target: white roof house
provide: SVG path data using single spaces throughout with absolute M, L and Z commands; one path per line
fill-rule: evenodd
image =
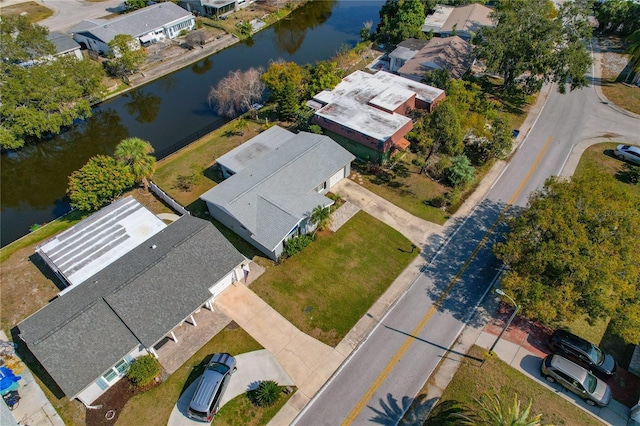
M 125 255 L 145 241 L 165 228 L 166 224 L 131 196 L 128 196 L 115 202 L 51 239 L 36 247 L 36 251 L 62 280 L 69 285 L 61 294 L 68 292 L 71 288 L 84 282 L 90 277 Z
M 350 144 L 337 140 L 352 152 L 362 158 L 367 157 L 384 160 L 394 145 L 399 149 L 407 149 L 408 143 L 403 137 L 412 129 L 412 120 L 405 115 L 411 110 L 417 108 L 430 110 L 446 96 L 443 90 L 384 71 L 379 71 L 374 75 L 361 71 L 357 71 L 345 77 L 333 90 L 325 90 L 315 95 L 308 105 L 316 110 L 312 121 L 328 131 L 354 142 Z
M 191 13 L 171 2 L 162 2 L 125 14 L 113 19 L 96 19 L 83 21 L 71 29 L 74 40 L 92 50 L 102 53 L 109 52 L 108 44 L 117 35 L 122 34 L 129 35 L 143 43 L 162 40 L 166 38 L 172 39 L 176 37 L 183 31 L 189 31 L 195 28 L 195 16 Z
M 280 128 L 269 136 L 281 135 L 285 132 L 289 134 L 287 140 L 278 146 L 253 157 L 236 173 L 199 197 L 206 202 L 211 215 L 273 259 L 277 259 L 282 252 L 286 240 L 301 233 L 310 232 L 314 226 L 307 220 L 313 209 L 320 205 L 326 208 L 334 202 L 324 196 L 334 184 L 350 174 L 350 163 L 355 157 L 327 136 L 302 132 L 297 135 Z M 230 152 L 232 156 L 247 151 L 241 146 Z

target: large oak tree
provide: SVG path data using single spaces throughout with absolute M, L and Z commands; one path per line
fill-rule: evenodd
M 101 82 L 104 75 L 102 68 L 98 63 L 88 60 L 79 60 L 69 56 L 55 59 L 53 46 L 46 38 L 48 32 L 45 28 L 28 23 L 24 17 L 3 17 L 0 44 L 0 85 L 2 96 L 0 107 L 0 146 L 5 149 L 13 149 L 21 147 L 27 138 L 40 138 L 46 135 L 59 133 L 62 128 L 70 125 L 78 118 L 85 118 L 91 115 L 91 103 L 96 101 L 102 93 L 103 87 Z
M 637 257 L 640 251 L 640 205 L 637 198 L 630 197 L 624 189 L 616 185 L 611 176 L 596 172 L 589 172 L 568 182 L 553 178 L 549 179 L 542 190 L 533 194 L 526 209 L 509 220 L 510 229 L 505 242 L 496 245 L 495 252 L 508 268 L 501 286 L 522 305 L 525 314 L 551 325 L 585 316 L 590 320 L 611 317 L 613 329 L 617 334 L 631 341 L 637 341 L 640 336 L 640 264 Z
M 481 28 L 474 39 L 474 52 L 477 58 L 484 60 L 489 70 L 497 73 L 503 77 L 505 90 L 512 91 L 522 90 L 526 93 L 532 93 L 538 90 L 544 82 L 554 81 L 560 83 L 558 87 L 561 92 L 565 92 L 565 83 L 569 84 L 571 90 L 587 86 L 588 82 L 585 76 L 592 61 L 585 45 L 591 37 L 591 28 L 588 24 L 589 2 L 585 0 L 566 2 L 557 11 L 550 0 L 504 0 L 498 2 L 491 16 L 495 26 Z

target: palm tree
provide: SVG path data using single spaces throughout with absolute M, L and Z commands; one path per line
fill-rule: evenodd
M 632 44 L 627 48 L 627 52 L 630 56 L 630 68 L 625 81 L 627 82 L 633 72 L 640 72 L 640 30 L 636 30 L 635 32 L 630 35 L 626 40 Z
M 494 394 L 492 398 L 485 394 L 479 399 L 474 398 L 475 407 L 469 407 L 470 414 L 456 414 L 461 420 L 460 425 L 476 426 L 540 426 L 541 414 L 529 418 L 533 400 L 530 400 L 526 408 L 522 411 L 517 395 L 514 393 L 513 404 L 504 406 L 498 394 Z
M 146 192 L 148 189 L 148 180 L 153 174 L 155 170 L 156 161 L 155 157 L 151 155 L 154 150 L 150 143 L 139 138 L 134 137 L 122 140 L 116 147 L 114 156 L 119 161 L 129 166 L 131 172 L 137 182 L 142 182 Z
M 332 220 L 330 211 L 329 207 L 325 207 L 321 205 L 316 206 L 311 213 L 310 218 L 311 222 L 316 226 L 316 230 L 314 230 L 314 236 L 317 230 L 321 230 L 331 225 Z

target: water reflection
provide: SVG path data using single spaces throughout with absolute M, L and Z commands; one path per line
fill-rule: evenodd
M 198 62 L 192 65 L 191 70 L 196 74 L 201 75 L 206 73 L 212 68 L 213 64 L 213 60 L 209 57 L 207 57 L 207 58 L 200 62 Z
M 150 123 L 156 120 L 159 112 L 162 99 L 156 95 L 139 89 L 135 89 L 124 96 L 131 99 L 129 103 L 124 104 L 129 115 L 135 116 L 135 120 L 140 123 Z
M 305 8 L 295 15 L 295 19 L 291 18 L 285 18 L 274 25 L 274 32 L 276 36 L 275 42 L 277 51 L 281 54 L 285 52 L 291 55 L 298 51 L 304 41 L 307 31 L 325 23 L 332 14 L 332 10 L 337 0 L 323 1 L 315 2 L 315 7 L 309 8 Z
M 27 147 L 18 152 L 1 155 L 2 229 L 0 243 L 4 245 L 27 233 L 30 224 L 47 222 L 66 212 L 69 207 L 65 195 L 69 175 L 84 165 L 92 155 L 110 154 L 121 140 L 128 137 L 139 137 L 152 143 L 157 153 L 175 150 L 176 144 L 207 127 L 220 125 L 228 120 L 216 115 L 206 101 L 209 89 L 230 71 L 252 67 L 266 67 L 270 61 L 278 58 L 303 64 L 327 59 L 335 54 L 338 47 L 344 44 L 352 46 L 359 40 L 358 32 L 364 21 L 378 22 L 378 12 L 384 0 L 334 0 L 311 2 L 293 12 L 290 19 L 284 20 L 255 34 L 249 43 L 239 43 L 193 65 L 164 77 L 125 95 L 114 98 L 94 108 L 92 117 L 51 140 Z
M 100 154 L 111 154 L 119 141 L 128 137 L 128 130 L 122 124 L 118 113 L 113 110 L 101 110 L 95 114 L 93 119 L 72 128 L 59 137 L 46 142 L 28 145 L 24 149 L 3 155 L 1 173 L 2 187 L 3 235 L 4 233 L 5 210 L 9 208 L 23 208 L 27 206 L 36 209 L 46 209 L 55 203 L 65 204 L 64 200 L 69 174 L 82 167 L 90 156 Z

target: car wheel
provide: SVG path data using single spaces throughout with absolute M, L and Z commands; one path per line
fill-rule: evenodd
M 595 406 L 597 404 L 593 401 L 588 399 L 584 401 L 586 402 L 586 403 L 591 406 Z
M 548 382 L 553 383 L 557 382 L 556 381 L 555 378 L 554 378 L 550 376 L 545 376 L 545 378 Z
M 624 156 L 622 155 L 617 155 L 617 158 L 622 161 L 624 161 Z

